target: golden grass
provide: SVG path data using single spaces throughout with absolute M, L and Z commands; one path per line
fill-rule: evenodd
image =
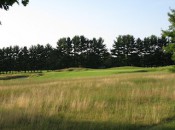
M 163 120 L 174 114 L 174 109 L 175 105 L 172 103 L 175 99 L 175 80 L 174 78 L 175 74 L 163 73 L 139 73 L 135 74 L 122 74 L 114 76 L 91 78 L 83 78 L 60 80 L 47 81 L 43 82 L 39 82 L 36 84 L 28 84 L 28 80 L 22 84 L 18 84 L 5 86 L 5 82 L 0 83 L 0 125 L 3 125 L 5 127 L 10 123 L 20 125 L 19 121 L 25 117 L 31 123 L 35 124 L 39 114 L 42 118 L 60 117 L 60 113 L 65 120 L 85 121 L 102 122 L 112 122 L 120 124 L 120 123 L 135 124 L 139 126 L 148 126 L 159 123 Z M 5 111 L 10 115 L 4 115 L 3 113 Z

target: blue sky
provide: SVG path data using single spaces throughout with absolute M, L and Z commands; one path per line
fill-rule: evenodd
M 9 11 L 0 10 L 0 19 L 2 23 L 2 26 L 0 26 L 0 47 L 3 47 L 12 45 L 27 46 L 34 45 L 39 43 L 44 45 L 48 43 L 55 46 L 59 38 L 68 36 L 72 37 L 76 35 L 83 35 L 90 39 L 94 37 L 103 37 L 108 48 L 111 48 L 113 42 L 118 35 L 130 34 L 135 36 L 135 38 L 139 37 L 141 38 L 149 36 L 153 34 L 159 36 L 161 35 L 161 29 L 167 29 L 169 25 L 167 13 L 170 11 L 169 8 L 175 9 L 175 0 L 51 0 L 53 1 L 45 0 L 30 0 L 30 4 L 26 7 L 15 5 L 11 7 Z

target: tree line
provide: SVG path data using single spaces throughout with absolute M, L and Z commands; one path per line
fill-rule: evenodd
M 122 35 L 124 36 L 120 36 L 114 41 L 113 48 L 111 51 L 111 54 L 113 59 L 112 61 L 114 66 L 135 66 L 148 67 L 161 66 L 172 65 L 173 63 L 173 61 L 171 59 L 171 54 L 165 52 L 163 48 L 172 42 L 165 37 L 158 37 L 154 35 L 150 36 L 151 37 L 146 37 L 142 40 L 139 38 L 135 39 L 132 35 Z
M 153 35 L 149 37 L 144 38 L 143 40 L 139 38 L 135 39 L 133 35 L 121 35 L 116 38 L 113 44 L 112 50 L 108 50 L 104 42 L 103 38 L 98 38 L 89 39 L 83 36 L 76 36 L 71 39 L 70 37 L 64 38 L 59 39 L 55 48 L 48 44 L 44 46 L 39 44 L 37 45 L 33 45 L 29 48 L 25 46 L 25 47 L 14 46 L 6 47 L 0 49 L 0 72 L 4 73 L 16 71 L 33 71 L 50 70 L 54 70 L 72 67 L 100 68 L 104 68 L 120 66 L 141 66 L 148 67 L 159 66 L 172 65 L 173 63 L 171 58 L 171 54 L 165 52 L 163 48 L 168 45 L 171 41 L 164 37 L 158 37 Z
M 83 36 L 76 36 L 71 39 L 70 37 L 62 38 L 58 40 L 56 48 L 53 48 L 49 43 L 45 46 L 38 44 L 39 45 L 34 45 L 28 48 L 26 47 L 12 46 L 4 48 L 0 48 L 0 73 L 18 71 L 30 71 L 53 70 L 72 67 L 102 68 L 105 68 L 119 66 L 137 66 L 146 67 L 161 66 L 172 65 L 175 60 L 175 10 L 171 9 L 169 10 L 172 11 L 168 13 L 170 25 L 168 30 L 162 30 L 162 36 L 158 37 L 154 35 L 147 37 L 143 39 L 138 38 L 136 39 L 131 35 L 122 35 L 118 36 L 114 42 L 111 50 L 107 49 L 102 38 L 97 38 L 89 39 Z M 29 0 L 16 0 L 4 0 L 0 2 L 0 8 L 6 10 L 15 3 L 22 3 L 25 7 L 29 2 Z

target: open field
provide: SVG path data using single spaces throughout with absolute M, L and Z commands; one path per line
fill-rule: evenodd
M 85 69 L 69 69 L 56 72 L 30 73 L 25 73 L 9 75 L 0 75 L 0 130 L 77 130 L 137 130 L 135 129 L 150 130 L 171 130 L 175 129 L 175 73 L 168 72 L 171 67 L 151 68 L 127 67 L 120 68 L 104 69 L 99 70 Z

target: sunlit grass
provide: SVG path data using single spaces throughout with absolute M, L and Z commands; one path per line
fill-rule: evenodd
M 109 129 L 113 130 L 120 129 L 126 130 L 131 129 L 160 129 L 160 125 L 168 122 L 170 117 L 171 118 L 175 116 L 175 103 L 174 105 L 175 97 L 175 73 L 170 73 L 166 72 L 132 73 L 114 74 L 106 76 L 90 76 L 81 78 L 78 76 L 75 78 L 70 77 L 66 78 L 55 78 L 35 77 L 23 79 L 0 81 L 0 129 L 5 130 L 13 129 L 17 130 L 26 129 L 40 129 L 45 130 L 49 129 L 56 130 L 58 129 L 63 130 L 105 130 Z M 172 124 L 165 128 L 175 128 Z M 49 72 L 48 75 L 52 75 Z

